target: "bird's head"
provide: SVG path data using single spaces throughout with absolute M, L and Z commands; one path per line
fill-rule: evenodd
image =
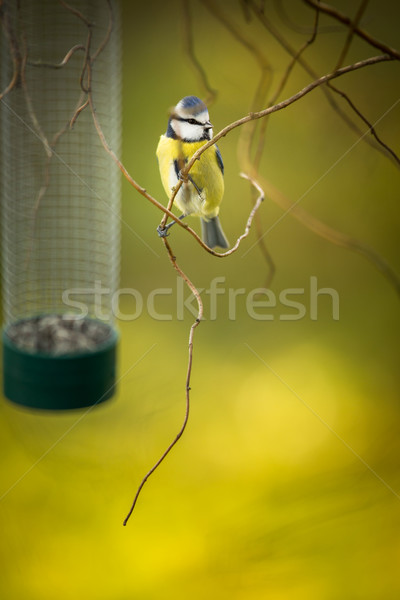
M 195 142 L 212 139 L 213 134 L 212 124 L 209 119 L 209 114 L 206 106 L 202 100 L 194 96 L 187 96 L 180 100 L 173 110 L 168 123 L 167 136 L 182 140 L 186 142 Z

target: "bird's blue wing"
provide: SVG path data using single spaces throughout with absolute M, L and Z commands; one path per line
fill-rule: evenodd
M 174 164 L 174 168 L 177 179 L 179 182 L 180 173 L 180 169 L 179 162 L 176 158 L 173 162 Z
M 218 147 L 216 145 L 215 147 L 217 163 L 223 175 L 224 173 L 224 166 L 221 154 Z

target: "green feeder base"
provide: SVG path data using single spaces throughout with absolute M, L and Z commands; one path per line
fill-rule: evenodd
M 11 325 L 3 330 L 3 360 L 4 394 L 8 399 L 17 404 L 32 408 L 52 410 L 67 410 L 81 408 L 96 405 L 110 398 L 115 393 L 116 361 L 116 355 L 118 335 L 112 327 L 106 340 L 93 349 L 64 355 L 53 355 L 45 352 L 28 350 L 18 347 L 10 337 L 8 331 L 15 326 Z

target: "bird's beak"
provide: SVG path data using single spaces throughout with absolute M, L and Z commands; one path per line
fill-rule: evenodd
M 207 130 L 212 129 L 213 127 L 212 123 L 209 121 L 208 121 L 204 124 L 204 128 Z

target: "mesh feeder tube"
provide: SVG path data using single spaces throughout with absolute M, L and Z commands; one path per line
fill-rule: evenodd
M 119 275 L 120 179 L 118 169 L 101 144 L 87 101 L 91 90 L 98 119 L 107 141 L 116 154 L 120 154 L 120 37 L 117 3 L 104 0 L 82 0 L 73 6 L 52 0 L 5 0 L 2 4 L 0 39 L 0 91 L 8 90 L 0 102 L 0 156 L 1 232 L 4 394 L 12 402 L 29 407 L 54 410 L 73 409 L 97 404 L 112 396 L 115 392 L 117 335 L 112 315 L 112 299 L 117 288 Z

